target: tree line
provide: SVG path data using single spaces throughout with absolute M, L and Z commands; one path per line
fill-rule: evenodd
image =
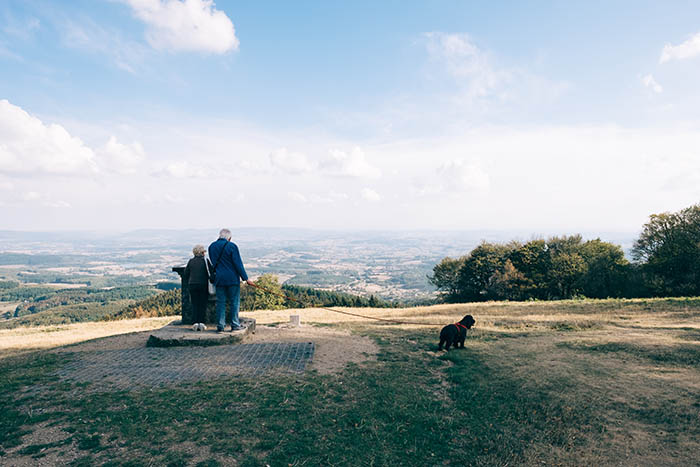
M 392 304 L 373 295 L 366 297 L 340 292 L 316 289 L 309 287 L 279 283 L 277 276 L 270 274 L 264 274 L 254 281 L 261 288 L 243 285 L 241 289 L 241 309 L 247 311 L 262 309 L 269 309 L 302 308 L 320 306 L 331 307 L 335 306 L 346 307 L 391 307 Z
M 322 306 L 365 307 L 389 307 L 393 305 L 374 296 L 363 297 L 345 293 L 314 289 L 310 287 L 280 284 L 277 277 L 271 274 L 265 274 L 256 279 L 256 284 L 268 290 L 252 287 L 244 284 L 241 288 L 241 311 L 268 310 Z M 181 291 L 177 289 L 172 289 L 135 302 L 124 307 L 116 313 L 110 316 L 109 319 L 121 319 L 179 315 L 181 308 Z
M 105 304 L 121 300 L 140 300 L 158 293 L 153 286 L 143 285 L 135 286 L 117 287 L 109 289 L 103 289 L 83 288 L 58 290 L 54 288 L 43 289 L 39 288 L 25 288 L 12 289 L 4 295 L 23 297 L 19 292 L 25 292 L 23 299 L 28 301 L 19 304 L 16 308 L 14 313 L 15 317 L 36 313 L 60 306 L 70 305 L 82 303 L 100 303 Z M 46 293 L 36 295 L 42 291 Z
M 460 302 L 494 300 L 567 299 L 580 296 L 589 298 L 691 296 L 700 295 L 700 204 L 672 213 L 653 214 L 643 228 L 631 251 L 632 261 L 627 260 L 620 246 L 599 239 L 584 241 L 580 235 L 556 237 L 519 242 L 499 243 L 483 242 L 466 255 L 455 259 L 447 257 L 434 266 L 432 275 L 428 276 L 429 281 L 436 286 L 444 302 Z

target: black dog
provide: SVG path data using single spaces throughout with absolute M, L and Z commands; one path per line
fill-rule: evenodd
M 445 326 L 440 333 L 440 337 L 439 350 L 442 350 L 443 344 L 445 344 L 445 350 L 449 351 L 451 345 L 455 347 L 455 348 L 464 347 L 464 344 L 467 332 L 475 323 L 474 318 L 470 315 L 466 315 L 462 320 L 456 323 Z

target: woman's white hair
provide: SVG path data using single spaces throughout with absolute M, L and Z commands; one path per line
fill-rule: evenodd
M 206 252 L 206 250 L 204 246 L 200 244 L 194 246 L 192 251 L 195 257 L 196 256 L 204 256 Z
M 222 229 L 221 229 L 219 233 L 219 238 L 221 239 L 230 240 L 232 235 L 230 230 L 226 228 Z

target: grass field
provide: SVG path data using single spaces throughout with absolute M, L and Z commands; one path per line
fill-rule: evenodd
M 685 299 L 573 301 L 450 305 L 405 309 L 359 309 L 354 311 L 380 317 L 427 323 L 451 323 L 469 313 L 478 321 L 463 350 L 437 352 L 438 326 L 394 325 L 312 309 L 299 310 L 304 324 L 344 330 L 374 341 L 364 361 L 351 362 L 336 372 L 307 371 L 304 375 L 213 380 L 187 385 L 114 391 L 98 390 L 89 384 L 71 384 L 56 379 L 53 373 L 71 357 L 76 341 L 129 331 L 129 321 L 55 326 L 50 333 L 41 328 L 20 328 L 0 333 L 0 399 L 4 411 L 0 424 L 0 465 L 64 464 L 79 465 L 354 465 L 697 465 L 700 448 L 700 298 Z M 248 313 L 262 323 L 274 324 L 288 321 L 289 310 Z M 139 329 L 160 326 L 161 322 L 140 320 Z M 60 336 L 41 346 L 41 333 Z

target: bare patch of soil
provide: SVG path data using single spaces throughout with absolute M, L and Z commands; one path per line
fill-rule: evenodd
M 33 431 L 24 437 L 20 446 L 9 449 L 2 459 L 2 465 L 15 467 L 34 466 L 47 466 L 66 465 L 80 456 L 78 452 L 74 447 L 74 442 L 67 439 L 72 436 L 59 426 L 50 426 L 47 422 L 33 426 Z M 31 453 L 27 451 L 36 446 Z M 61 443 L 67 440 L 67 444 Z

